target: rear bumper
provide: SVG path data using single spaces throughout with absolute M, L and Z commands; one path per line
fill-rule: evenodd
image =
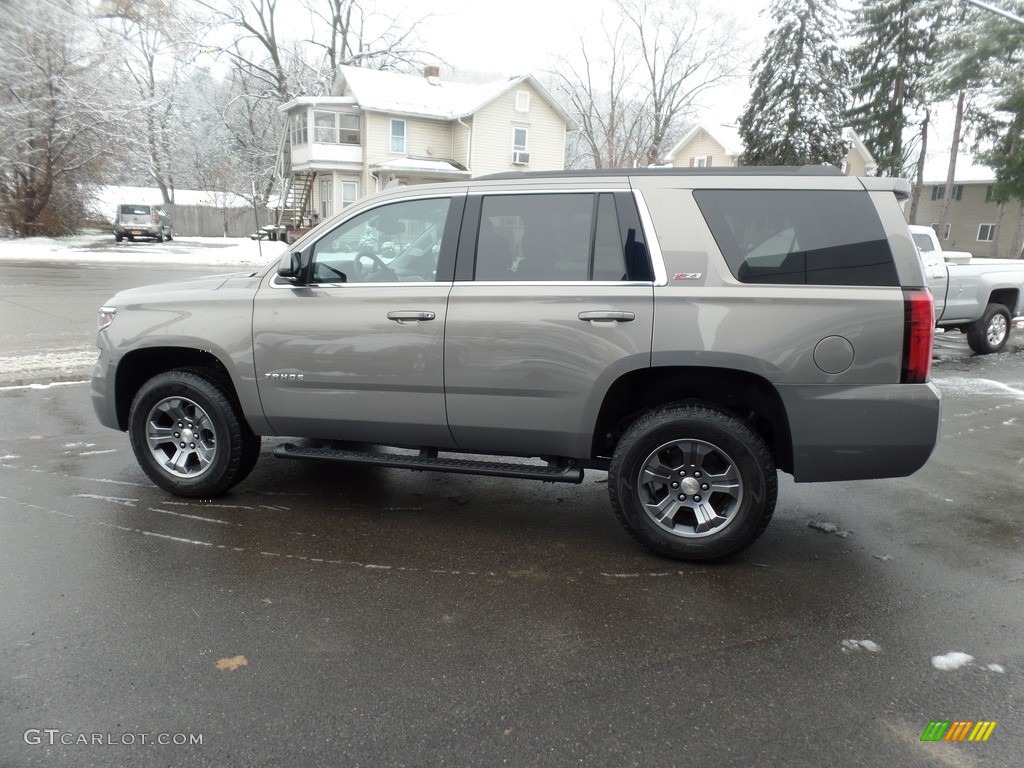
M 125 236 L 157 237 L 164 228 L 158 224 L 149 224 L 145 225 L 116 225 L 113 232 L 118 235 Z
M 941 394 L 931 382 L 923 384 L 901 384 L 845 387 L 833 386 L 779 386 L 778 390 L 788 413 L 793 447 L 793 475 L 796 482 L 820 482 L 909 476 L 925 464 L 938 441 L 941 419 Z

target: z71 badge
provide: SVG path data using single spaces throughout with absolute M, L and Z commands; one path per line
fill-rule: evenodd
M 699 272 L 682 272 L 680 273 L 675 273 L 673 280 L 698 280 L 702 278 L 703 274 Z

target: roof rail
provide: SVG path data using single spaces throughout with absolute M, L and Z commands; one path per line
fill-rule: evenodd
M 617 177 L 657 175 L 702 176 L 790 176 L 794 175 L 807 176 L 843 176 L 842 170 L 832 165 L 806 165 L 804 166 L 732 166 L 693 168 L 657 167 L 602 169 L 582 169 L 551 171 L 517 171 L 503 172 L 476 177 L 477 179 L 498 180 L 541 178 L 554 178 L 602 176 Z

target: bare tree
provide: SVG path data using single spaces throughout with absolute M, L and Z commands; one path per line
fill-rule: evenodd
M 198 4 L 209 11 L 214 22 L 234 28 L 238 32 L 231 44 L 222 49 L 236 67 L 240 65 L 250 73 L 251 77 L 275 92 L 280 102 L 286 102 L 294 95 L 290 82 L 283 39 L 278 32 L 278 0 L 198 0 Z
M 737 74 L 741 57 L 733 26 L 723 13 L 699 0 L 617 0 L 621 15 L 632 26 L 645 79 L 650 126 L 646 160 L 648 164 L 657 164 L 666 148 L 666 142 L 673 128 L 689 118 L 701 97 L 712 88 L 730 82 Z
M 600 33 L 592 40 L 581 34 L 578 48 L 571 56 L 563 57 L 553 73 L 557 90 L 581 128 L 575 138 L 581 161 L 593 163 L 596 167 L 642 165 L 659 163 L 673 137 L 681 132 L 684 123 L 691 119 L 707 91 L 736 79 L 742 59 L 733 29 L 725 16 L 701 0 L 616 0 L 614 18 L 601 20 Z
M 559 68 L 553 73 L 556 89 L 581 127 L 574 135 L 569 166 L 590 165 L 597 168 L 631 167 L 637 164 L 638 150 L 647 140 L 644 104 L 631 95 L 638 63 L 626 55 L 627 41 L 624 20 L 619 20 L 618 25 L 602 24 L 601 30 L 603 37 L 601 49 L 606 55 L 595 58 L 591 53 L 592 48 L 581 35 L 576 60 L 563 59 Z
M 408 68 L 424 63 L 426 56 L 436 63 L 436 58 L 427 53 L 423 48 L 416 32 L 417 28 L 432 17 L 430 13 L 410 21 L 399 21 L 398 14 L 378 12 L 374 4 L 355 0 L 304 0 L 311 17 L 313 31 L 326 30 L 322 38 L 315 35 L 306 40 L 312 49 L 321 51 L 320 66 L 313 62 L 322 91 L 329 92 L 339 65 L 348 65 L 387 70 Z
M 177 113 L 182 96 L 180 84 L 185 66 L 194 60 L 197 46 L 190 34 L 190 26 L 185 19 L 176 15 L 175 7 L 164 0 L 103 0 L 94 7 L 96 18 L 112 36 L 123 64 L 121 75 L 126 84 L 125 90 L 134 94 L 133 107 L 141 115 L 141 126 L 124 137 L 122 147 L 127 152 L 133 149 L 141 156 L 136 162 L 145 168 L 146 175 L 160 190 L 164 204 L 173 203 L 173 180 L 172 161 L 177 130 L 180 124 Z
M 55 0 L 49 4 L 46 18 L 29 8 L 10 7 L 0 31 L 0 83 L 0 213 L 6 223 L 17 236 L 73 232 L 84 213 L 88 195 L 85 184 L 97 181 L 107 157 L 118 147 L 117 137 L 123 133 L 123 114 L 108 86 L 114 76 L 114 62 L 96 38 L 89 35 L 88 15 L 76 0 Z

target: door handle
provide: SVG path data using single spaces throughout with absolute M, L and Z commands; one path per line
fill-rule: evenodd
M 408 310 L 404 311 L 392 311 L 387 313 L 387 318 L 402 324 L 433 320 L 436 316 L 434 312 L 430 311 L 417 311 Z
M 595 323 L 629 322 L 635 319 L 635 315 L 633 312 L 621 311 L 585 311 L 578 314 L 580 320 Z

